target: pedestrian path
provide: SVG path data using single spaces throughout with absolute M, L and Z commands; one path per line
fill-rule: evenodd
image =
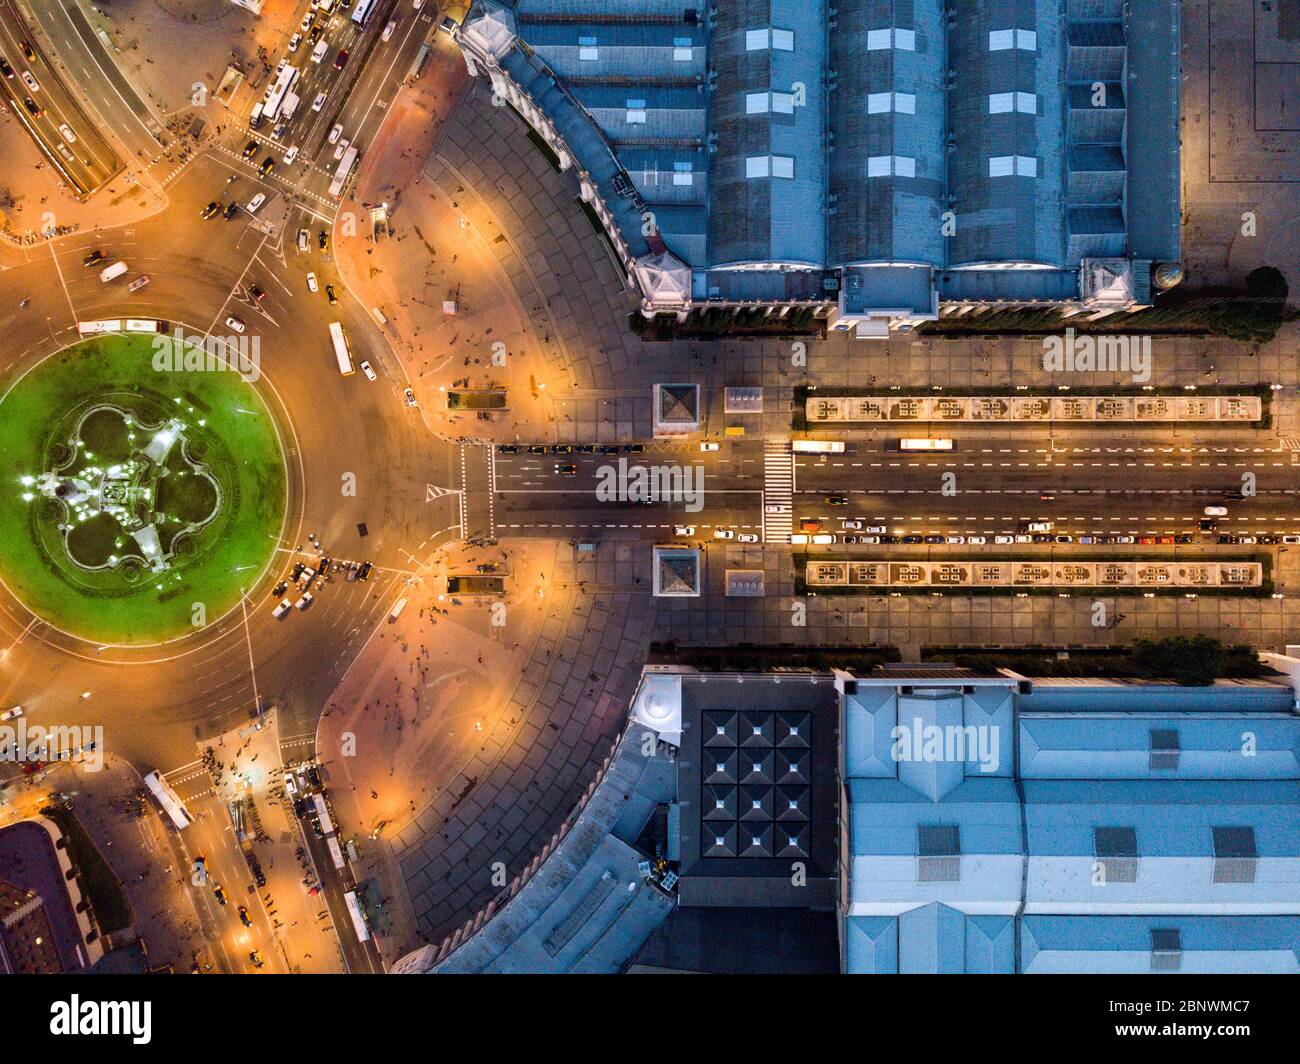
M 789 542 L 792 531 L 792 502 L 794 487 L 794 462 L 789 442 L 768 440 L 765 444 L 764 467 L 764 512 L 763 517 L 764 541 L 770 543 Z

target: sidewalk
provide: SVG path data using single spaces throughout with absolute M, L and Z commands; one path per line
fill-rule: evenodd
M 553 439 L 553 410 L 539 338 L 488 244 L 503 237 L 497 232 L 481 231 L 454 198 L 447 197 L 423 176 L 424 165 L 438 138 L 444 121 L 460 100 L 469 77 L 457 55 L 435 52 L 422 79 L 398 92 L 364 160 L 340 218 L 355 210 L 358 234 L 351 238 L 336 225 L 337 264 L 346 286 L 368 308 L 380 307 L 389 321 L 382 329 L 425 409 L 446 419 L 447 434 L 504 441 Z M 509 410 L 482 421 L 469 414 L 446 414 L 445 389 L 507 387 Z M 367 205 L 388 204 L 391 236 L 373 240 Z M 447 302 L 455 302 L 454 314 L 444 310 Z
M 382 626 L 336 691 L 320 722 L 317 745 L 342 833 L 355 835 L 363 855 L 355 877 L 377 876 L 386 895 L 401 901 L 393 910 L 398 919 L 393 935 L 378 940 L 385 961 L 390 963 L 419 940 L 404 876 L 396 861 L 432 805 L 477 754 L 489 746 L 497 750 L 519 722 L 505 717 L 511 696 L 546 618 L 549 582 L 542 574 L 554 574 L 554 548 L 546 543 L 526 543 L 508 550 L 452 547 L 443 564 L 410 591 L 408 608 L 396 623 Z M 465 572 L 484 560 L 497 562 L 508 577 L 505 599 L 452 601 L 445 593 L 446 571 Z M 491 609 L 494 601 L 506 607 L 495 626 Z

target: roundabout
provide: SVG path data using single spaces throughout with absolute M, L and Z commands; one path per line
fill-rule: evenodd
M 171 336 L 103 336 L 77 343 L 33 366 L 0 399 L 0 491 L 0 579 L 39 618 L 67 634 L 103 643 L 140 646 L 176 639 L 205 628 L 237 604 L 242 590 L 256 582 L 269 563 L 286 515 L 286 474 L 283 451 L 272 416 L 253 384 L 237 373 L 206 363 L 170 358 Z

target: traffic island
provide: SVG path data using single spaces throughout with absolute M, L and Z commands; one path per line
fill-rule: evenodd
M 0 576 L 11 593 L 38 617 L 67 634 L 104 643 L 141 645 L 169 640 L 203 629 L 237 604 L 242 588 L 251 587 L 264 571 L 281 530 L 286 508 L 286 476 L 281 446 L 272 417 L 252 383 L 235 372 L 206 363 L 177 359 L 156 357 L 171 336 L 104 336 L 79 343 L 34 367 L 0 397 L 0 481 L 5 495 L 0 510 Z

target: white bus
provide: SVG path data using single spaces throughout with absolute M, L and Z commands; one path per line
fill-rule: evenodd
M 346 863 L 336 837 L 332 835 L 327 837 L 326 842 L 333 864 L 336 870 L 342 870 L 346 867 Z
M 97 321 L 86 321 L 78 322 L 78 330 L 81 335 L 87 335 L 105 333 L 115 333 L 123 331 L 123 323 L 119 320 L 99 320 Z
M 351 21 L 359 27 L 364 27 L 365 23 L 375 4 L 375 0 L 359 0 L 351 15 Z
M 804 439 L 797 439 L 792 442 L 792 452 L 801 453 L 837 454 L 845 452 L 845 444 L 840 441 L 828 441 Z
M 953 451 L 955 446 L 953 439 L 949 438 L 925 438 L 901 438 L 898 442 L 898 448 L 903 451 Z
M 333 835 L 334 829 L 324 797 L 318 792 L 311 795 L 323 836 Z
M 156 770 L 143 777 L 145 784 L 178 831 L 182 830 L 192 823 L 193 819 L 175 791 L 170 787 Z
M 268 90 L 264 98 L 261 117 L 269 121 L 274 121 L 278 116 L 285 97 L 290 91 L 296 82 L 299 72 L 297 68 L 291 65 L 285 65 L 280 71 L 272 85 Z
M 355 932 L 359 940 L 363 942 L 369 940 L 371 936 L 358 900 L 355 891 L 349 891 L 344 894 L 344 899 L 351 917 Z
M 329 194 L 334 197 L 339 197 L 350 175 L 358 154 L 356 146 L 349 146 L 344 153 L 329 186 Z
M 162 323 L 156 319 L 128 319 L 125 323 L 126 331 L 130 333 L 156 333 L 160 332 Z
M 353 364 L 347 342 L 341 324 L 337 322 L 330 322 L 329 330 L 340 373 L 345 376 L 350 375 L 354 372 Z

